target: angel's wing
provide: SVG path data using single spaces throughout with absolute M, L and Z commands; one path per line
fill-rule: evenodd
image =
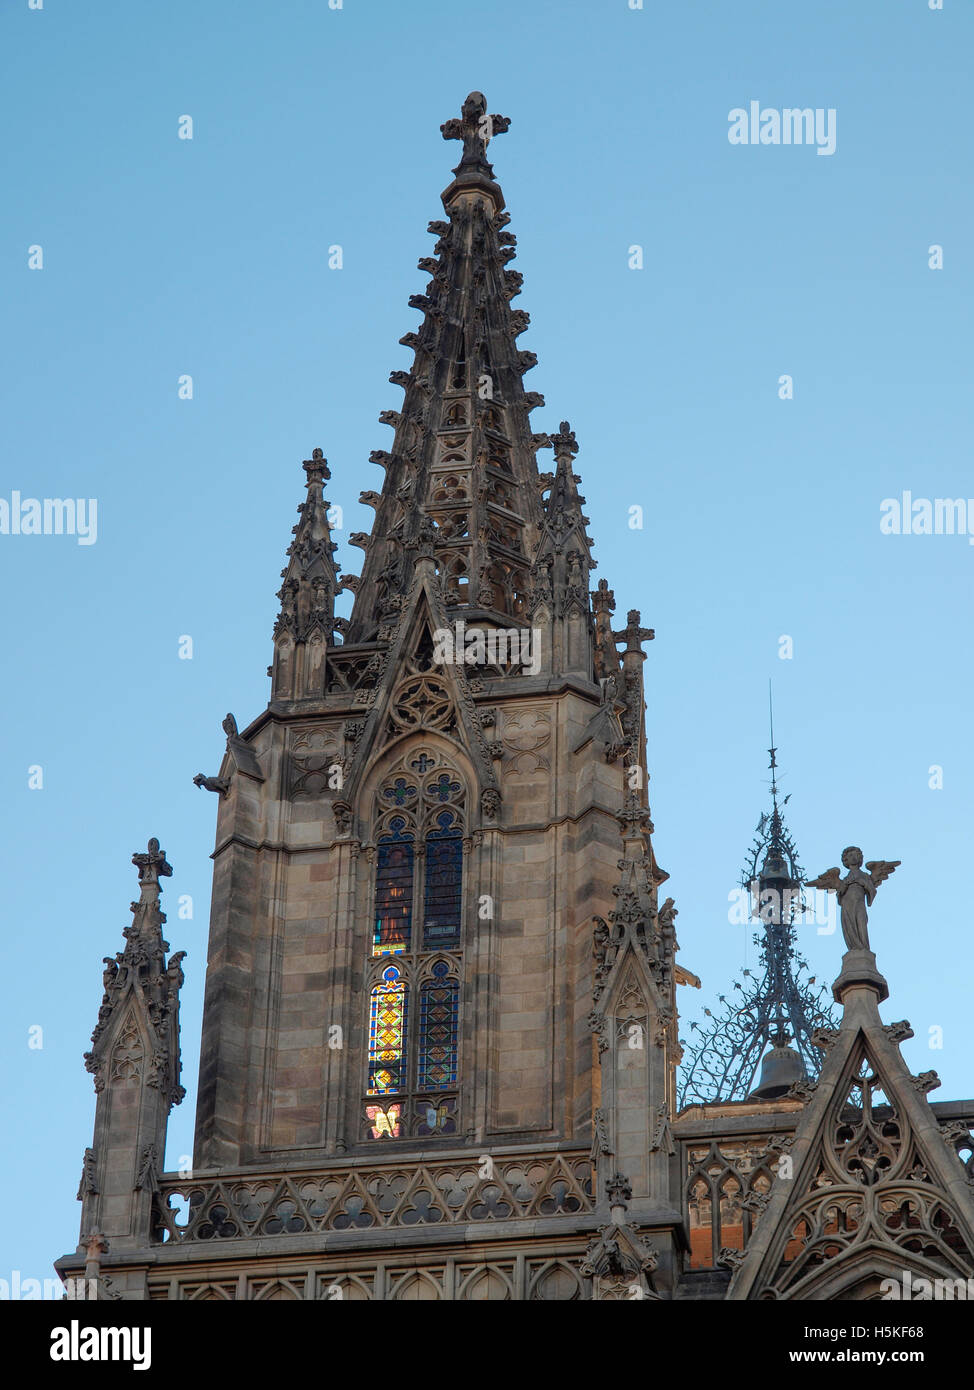
M 841 882 L 841 875 L 839 867 L 832 867 L 814 879 L 806 880 L 807 887 L 837 892 Z
M 896 868 L 900 865 L 901 861 L 871 861 L 866 863 L 866 869 L 872 877 L 874 883 L 877 887 L 890 877 Z

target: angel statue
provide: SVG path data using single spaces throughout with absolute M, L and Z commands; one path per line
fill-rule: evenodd
M 863 872 L 863 852 L 857 847 L 848 847 L 842 852 L 841 863 L 849 872 L 843 880 L 837 867 L 830 868 L 814 880 L 807 880 L 806 886 L 836 892 L 841 911 L 841 926 L 847 950 L 870 950 L 867 928 L 867 906 L 872 904 L 879 886 L 895 871 L 901 861 L 870 861 Z

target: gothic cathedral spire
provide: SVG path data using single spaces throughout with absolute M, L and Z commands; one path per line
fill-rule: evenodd
M 517 349 L 516 338 L 528 328 L 528 314 L 509 306 L 521 289 L 521 275 L 506 268 L 517 252 L 503 197 L 484 154 L 491 135 L 507 131 L 509 120 L 487 114 L 483 96 L 473 92 L 464 104 L 462 118 L 443 125 L 444 138 L 463 140 L 463 156 L 442 199 L 448 220 L 431 222 L 435 255 L 421 259 L 418 267 L 431 275 L 425 293 L 411 296 L 409 304 L 423 315 L 421 326 L 399 340 L 415 353 L 410 371 L 394 371 L 389 380 L 405 389 L 401 410 L 384 410 L 379 419 L 395 430 L 391 450 L 374 450 L 370 459 L 385 470 L 381 493 L 364 492 L 361 500 L 377 508 L 372 534 L 354 539 L 366 549 L 347 638 L 351 645 L 373 641 L 408 583 L 417 541 L 424 527 L 430 535 L 447 608 L 487 622 L 526 623 L 529 573 L 542 515 L 540 481 L 534 453 L 548 438 L 531 432 L 528 413 L 545 402 L 539 394 L 525 391 L 521 379 L 538 361 L 533 353 Z

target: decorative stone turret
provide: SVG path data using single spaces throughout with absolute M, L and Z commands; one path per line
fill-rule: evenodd
M 620 1182 L 610 1176 L 614 1168 L 626 1173 L 626 1195 L 639 1222 L 654 1225 L 666 1238 L 661 1255 L 661 1276 L 666 1287 L 675 1284 L 685 1237 L 673 1183 L 673 1159 L 676 1152 L 671 1125 L 675 1110 L 675 1073 L 681 1057 L 677 1031 L 676 985 L 688 976 L 674 965 L 678 946 L 673 922 L 677 912 L 671 897 L 658 905 L 658 888 L 669 876 L 658 866 L 651 842 L 652 824 L 649 811 L 637 792 L 631 790 L 619 818 L 623 841 L 619 880 L 613 891 L 617 903 L 606 920 L 595 918 L 593 1010 L 588 1020 L 597 1040 L 598 1074 L 593 1146 L 598 1182 L 604 1184 L 613 1225 L 622 1224 L 611 1195 Z
M 89 1265 L 109 1251 L 114 1254 L 146 1245 L 150 1237 L 152 1199 L 163 1167 L 169 1111 L 186 1095 L 180 1081 L 179 992 L 183 982 L 182 951 L 167 957 L 169 946 L 161 934 L 166 918 L 159 906 L 162 879 L 173 872 L 154 837 L 145 851 L 132 856 L 139 874 L 140 898 L 132 904 L 133 923 L 125 929 L 125 949 L 105 959 L 103 999 L 85 1063 L 93 1077 L 97 1099 L 93 1141 L 84 1158 L 79 1197 L 82 1202 L 81 1245 Z M 129 1296 L 139 1297 L 139 1278 L 134 1274 Z M 127 1288 L 117 1275 L 113 1287 Z
M 293 530 L 294 538 L 288 550 L 288 564 L 282 572 L 283 584 L 277 595 L 282 606 L 274 628 L 274 660 L 272 668 L 272 699 L 276 702 L 320 698 L 325 690 L 325 652 L 334 642 L 336 623 L 334 612 L 335 597 L 342 587 L 333 555 L 338 546 L 331 540 L 329 505 L 323 496 L 323 484 L 331 475 L 320 447 L 303 465 L 307 478 L 307 498 L 298 508 L 300 520 Z
M 541 633 L 544 653 L 543 669 L 575 674 L 590 681 L 593 673 L 594 624 L 588 595 L 589 575 L 596 566 L 589 553 L 593 543 L 585 529 L 589 519 L 582 514 L 583 499 L 576 489 L 581 476 L 573 472 L 573 461 L 579 447 L 568 422 L 562 421 L 558 434 L 551 436 L 556 465 L 554 474 L 543 477 L 542 484 L 551 488 L 545 503 L 540 539 L 532 569 L 530 611 L 533 626 Z

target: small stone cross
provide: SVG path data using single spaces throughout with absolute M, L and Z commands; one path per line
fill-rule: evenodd
M 455 139 L 463 141 L 463 152 L 459 168 L 484 167 L 488 168 L 485 157 L 486 147 L 492 137 L 506 132 L 510 125 L 510 118 L 498 115 L 487 115 L 486 98 L 479 92 L 471 92 L 462 105 L 460 118 L 452 118 L 440 126 L 444 139 Z
M 653 640 L 655 636 L 654 630 L 640 626 L 641 615 L 639 610 L 629 610 L 627 617 L 627 627 L 623 630 L 612 634 L 618 640 L 626 640 L 626 652 L 641 652 L 641 643 L 645 640 Z
M 158 885 L 159 876 L 172 876 L 172 868 L 166 860 L 165 852 L 161 850 L 158 839 L 152 838 L 148 841 L 147 852 L 133 854 L 132 859 L 138 870 L 140 885 L 144 888 L 151 885 Z
M 320 448 L 314 448 L 311 460 L 305 460 L 302 465 L 307 477 L 307 484 L 309 488 L 322 485 L 325 480 L 330 480 L 331 472 Z
M 571 429 L 568 421 L 563 421 L 560 425 L 559 432 L 550 436 L 551 443 L 554 449 L 555 457 L 559 458 L 566 452 L 571 455 L 577 454 L 579 447 L 576 440 L 575 432 Z

